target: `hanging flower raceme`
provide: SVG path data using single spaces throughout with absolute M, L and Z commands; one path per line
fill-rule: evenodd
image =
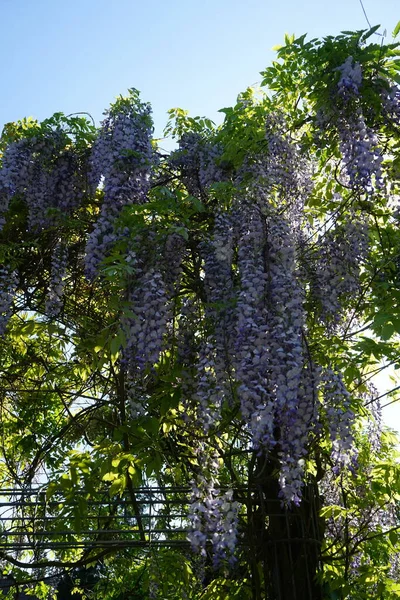
M 191 195 L 198 196 L 206 193 L 211 185 L 217 182 L 223 181 L 227 178 L 225 174 L 218 164 L 223 152 L 222 148 L 219 144 L 210 142 L 204 139 L 200 133 L 184 133 L 179 142 L 179 149 L 172 153 L 170 159 L 170 163 L 173 168 L 178 168 L 182 174 L 182 179 Z
M 351 118 L 338 120 L 338 129 L 340 140 L 340 148 L 348 177 L 350 186 L 355 187 L 360 187 L 367 192 L 372 192 L 375 186 L 382 187 L 382 156 L 379 146 L 378 138 L 371 128 L 367 126 L 360 110 Z
M 183 236 L 175 232 L 173 232 L 167 235 L 163 249 L 163 275 L 167 290 L 170 297 L 174 296 L 179 288 L 179 284 L 182 268 L 182 263 L 186 249 L 186 242 Z
M 274 213 L 268 220 L 267 231 L 268 253 L 268 305 L 267 336 L 270 356 L 269 385 L 274 395 L 274 422 L 279 431 L 278 455 L 281 463 L 280 483 L 281 489 L 281 497 L 285 503 L 299 503 L 303 484 L 303 465 L 309 439 L 309 435 L 317 419 L 316 384 L 316 375 L 314 366 L 304 356 L 303 330 L 305 319 L 303 304 L 304 294 L 299 283 L 296 267 L 293 235 L 286 221 Z
M 267 324 L 266 297 L 267 293 L 266 252 L 266 230 L 265 221 L 258 207 L 243 202 L 239 213 L 242 223 L 238 243 L 238 266 L 240 281 L 236 310 L 237 316 L 234 362 L 242 416 L 252 435 L 253 443 L 256 448 L 260 446 L 267 450 L 273 447 L 275 443 L 273 432 L 274 426 L 274 395 L 268 384 L 268 372 L 270 364 L 270 353 L 267 332 Z
M 381 96 L 384 111 L 389 123 L 398 127 L 400 124 L 400 89 L 398 85 L 391 85 L 389 90 L 386 89 L 382 90 Z
M 57 317 L 62 309 L 63 301 L 63 294 L 65 282 L 65 278 L 67 267 L 67 260 L 68 258 L 67 249 L 64 244 L 58 243 L 52 255 L 50 279 L 46 301 L 46 314 L 50 317 Z
M 205 319 L 210 322 L 211 332 L 207 339 L 197 343 L 193 336 L 193 329 L 186 326 L 198 318 L 195 305 L 189 303 L 185 305 L 180 322 L 178 341 L 179 346 L 178 351 L 182 368 L 181 378 L 183 403 L 185 407 L 185 421 L 190 425 L 200 428 L 202 437 L 207 435 L 220 424 L 222 403 L 227 396 L 229 387 L 227 381 L 230 375 L 230 368 L 226 361 L 232 360 L 233 342 L 234 307 L 228 303 L 232 301 L 232 280 L 233 228 L 229 215 L 220 213 L 216 216 L 214 232 L 211 240 L 202 244 L 201 251 L 204 261 L 204 283 L 207 300 Z M 201 469 L 192 483 L 192 495 L 189 514 L 192 529 L 188 537 L 194 550 L 205 555 L 207 542 L 212 548 L 214 565 L 217 569 L 221 562 L 232 561 L 237 538 L 237 518 L 238 504 L 234 502 L 232 489 L 222 494 L 218 484 L 220 465 L 217 457 L 210 446 L 203 441 L 199 441 L 195 448 L 198 463 Z
M 170 317 L 170 307 L 161 273 L 154 268 L 149 268 L 140 276 L 137 270 L 138 279 L 135 283 L 129 297 L 129 307 L 134 316 L 124 320 L 123 325 L 127 341 L 125 356 L 129 363 L 131 371 L 139 373 L 145 369 L 151 367 L 158 362 L 163 345 L 167 324 Z
M 144 379 L 144 373 L 148 370 L 152 370 L 160 358 L 161 353 L 164 347 L 166 335 L 171 316 L 170 299 L 166 292 L 166 288 L 161 272 L 148 265 L 145 260 L 131 250 L 126 257 L 134 273 L 133 278 L 126 302 L 126 307 L 131 315 L 122 317 L 122 327 L 126 340 L 126 345 L 122 353 L 120 366 L 125 374 L 125 391 L 127 402 L 127 407 L 130 417 L 135 419 L 145 415 L 148 408 L 149 397 Z
M 365 405 L 368 406 L 369 413 L 367 423 L 367 435 L 370 446 L 372 452 L 377 453 L 380 451 L 382 444 L 382 435 L 384 427 L 383 418 L 383 412 L 378 390 L 372 383 L 367 384 L 367 391 L 362 395 Z
M 151 142 L 151 135 L 153 130 L 149 105 L 141 103 L 137 99 L 132 103 L 123 103 L 111 110 L 105 120 L 93 146 L 90 161 L 91 169 L 89 177 L 91 187 L 94 191 L 103 177 L 103 200 L 99 218 L 88 240 L 86 250 L 86 276 L 92 280 L 97 274 L 99 265 L 106 255 L 112 244 L 123 236 L 123 231 L 116 231 L 116 222 L 123 207 L 129 204 L 143 204 L 146 200 L 150 185 L 150 176 L 155 160 Z
M 217 483 L 218 478 L 219 464 L 217 456 L 210 454 L 203 443 L 198 449 L 197 458 L 202 471 L 192 483 L 192 495 L 189 510 L 189 518 L 191 525 L 191 531 L 188 536 L 194 551 L 205 555 L 207 542 L 212 546 L 214 567 L 218 568 L 225 560 L 234 561 L 233 555 L 237 542 L 238 504 L 233 498 L 233 491 L 231 490 L 221 493 Z
M 80 206 L 85 195 L 88 192 L 86 179 L 87 165 L 87 152 L 83 153 L 79 153 L 71 148 L 66 148 L 56 160 L 53 167 L 56 180 L 54 188 L 54 194 L 55 203 L 54 208 L 56 208 L 64 215 L 70 215 L 76 208 Z
M 86 191 L 86 185 L 85 174 L 86 166 L 84 158 L 80 159 L 74 150 L 65 146 L 69 143 L 61 130 L 56 130 L 42 137 L 33 148 L 33 164 L 31 169 L 29 185 L 25 189 L 24 197 L 28 207 L 28 223 L 31 230 L 38 232 L 52 226 L 56 223 L 55 216 L 56 212 L 62 217 L 70 215 L 81 203 Z
M 217 426 L 221 416 L 221 408 L 224 396 L 224 392 L 217 380 L 216 375 L 215 353 L 212 341 L 210 338 L 202 344 L 200 350 L 196 368 L 197 373 L 195 378 L 196 390 L 194 397 L 186 400 L 186 404 L 190 403 L 194 400 L 196 404 L 197 422 L 205 434 L 208 434 L 211 428 Z
M 212 239 L 201 244 L 201 254 L 204 260 L 204 285 L 207 299 L 206 314 L 206 319 L 211 321 L 215 348 L 215 367 L 216 377 L 220 386 L 225 389 L 225 393 L 230 395 L 231 379 L 232 375 L 236 318 L 236 294 L 233 281 L 233 262 L 234 244 L 238 227 L 237 216 L 226 212 L 220 212 L 215 216 L 214 229 Z
M 0 217 L 7 209 L 10 199 L 17 195 L 25 201 L 28 209 L 28 227 L 31 231 L 39 232 L 55 224 L 55 213 L 58 212 L 63 217 L 70 214 L 81 202 L 86 190 L 85 169 L 85 159 L 83 155 L 79 157 L 76 151 L 68 147 L 68 140 L 62 130 L 56 129 L 35 137 L 22 139 L 12 143 L 7 148 L 3 156 L 0 172 Z
M 62 151 L 65 141 L 61 132 L 56 130 L 47 134 L 33 145 L 32 154 L 33 159 L 30 174 L 29 182 L 24 191 L 24 198 L 28 207 L 28 225 L 30 230 L 38 232 L 49 227 L 52 221 L 48 214 L 50 209 L 56 208 L 56 190 L 59 180 L 59 176 L 58 171 L 54 164 L 55 159 Z
M 321 385 L 323 404 L 326 420 L 332 445 L 332 452 L 331 454 L 334 465 L 334 472 L 337 473 L 345 467 L 352 467 L 355 463 L 357 456 L 357 452 L 354 446 L 354 437 L 352 432 L 355 416 L 351 406 L 351 396 L 345 386 L 341 374 L 329 369 L 322 372 L 321 379 Z
M 3 228 L 5 223 L 5 219 L 4 215 L 6 212 L 8 207 L 9 201 L 9 195 L 6 188 L 0 180 L 0 232 Z M 0 170 L 0 179 L 1 177 L 1 168 Z
M 349 305 L 349 301 L 356 298 L 360 291 L 360 274 L 361 268 L 368 254 L 369 247 L 368 230 L 366 222 L 355 218 L 329 230 L 325 234 L 321 235 L 316 245 L 316 258 L 313 276 L 311 282 L 311 293 L 318 303 L 320 317 L 328 327 L 334 328 L 340 325 L 346 317 L 346 309 Z
M 310 363 L 307 367 L 303 367 L 296 400 L 295 404 L 297 408 L 281 414 L 277 420 L 280 424 L 281 435 L 278 453 L 281 465 L 279 476 L 280 491 L 279 495 L 284 505 L 288 506 L 300 504 L 304 482 L 304 472 L 305 460 L 312 434 L 318 434 L 319 414 L 317 400 L 318 368 Z
M 360 188 L 370 194 L 376 187 L 382 187 L 382 156 L 377 135 L 366 123 L 359 101 L 360 88 L 362 84 L 362 71 L 359 63 L 355 63 L 350 55 L 343 64 L 335 69 L 340 72 L 340 78 L 337 85 L 337 93 L 338 101 L 335 107 L 337 114 L 337 125 L 340 143 L 340 147 L 350 187 Z
M 265 137 L 268 143 L 268 151 L 263 161 L 265 165 L 265 175 L 264 194 L 268 188 L 277 191 L 281 200 L 287 205 L 294 222 L 298 222 L 302 216 L 305 200 L 308 196 L 313 186 L 310 174 L 310 169 L 306 159 L 300 153 L 298 144 L 289 137 L 288 126 L 282 114 L 272 113 L 267 116 L 265 125 L 266 129 Z
M 26 138 L 9 144 L 3 153 L 0 171 L 0 229 L 4 224 L 4 214 L 8 208 L 10 199 L 16 194 L 22 193 L 29 186 L 32 166 L 32 145 Z
M 360 63 L 355 63 L 352 56 L 348 56 L 344 63 L 335 69 L 335 70 L 340 72 L 340 78 L 338 84 L 339 93 L 343 97 L 349 96 L 351 98 L 355 95 L 359 95 L 359 89 L 362 83 L 362 72 Z
M 8 322 L 12 314 L 12 305 L 18 281 L 16 272 L 13 272 L 5 266 L 0 266 L 0 336 L 4 336 Z

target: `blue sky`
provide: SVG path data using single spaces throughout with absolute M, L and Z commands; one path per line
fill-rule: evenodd
M 103 111 L 115 97 L 131 87 L 141 90 L 143 99 L 152 102 L 157 135 L 161 134 L 167 119 L 166 110 L 178 106 L 196 114 L 218 118 L 218 109 L 233 104 L 238 93 L 260 79 L 259 71 L 270 64 L 274 54 L 270 48 L 282 42 L 285 32 L 300 35 L 307 32 L 312 37 L 335 34 L 345 29 L 364 29 L 367 25 L 359 0 L 311 0 L 276 2 L 269 0 L 204 0 L 197 2 L 190 0 L 143 0 L 63 0 L 0 0 L 0 45 L 3 92 L 0 96 L 0 125 L 27 116 L 43 119 L 58 111 L 66 113 L 88 111 L 99 122 Z M 371 24 L 381 24 L 390 34 L 400 17 L 399 0 L 363 1 Z
M 143 99 L 152 102 L 157 136 L 161 136 L 169 108 L 178 106 L 189 110 L 192 115 L 204 115 L 214 119 L 221 119 L 217 109 L 234 104 L 238 92 L 260 80 L 259 72 L 271 63 L 274 57 L 273 46 L 281 43 L 285 32 L 318 37 L 346 30 L 364 29 L 368 26 L 359 0 L 288 0 L 281 2 L 266 0 L 203 0 L 199 2 L 180 0 L 110 0 L 0 0 L 0 45 L 3 92 L 0 96 L 0 129 L 5 123 L 27 116 L 43 119 L 56 112 L 70 113 L 88 111 L 98 124 L 104 110 L 115 97 L 133 86 L 141 91 Z M 399 0 L 362 0 L 371 25 L 379 24 L 388 31 L 387 41 L 391 41 L 391 33 L 400 16 Z M 394 405 L 386 412 L 386 420 L 394 427 L 399 428 L 400 412 L 398 405 Z M 379 387 L 384 390 L 389 384 L 387 377 L 379 379 Z

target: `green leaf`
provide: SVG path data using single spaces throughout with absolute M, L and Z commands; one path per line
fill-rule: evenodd
M 103 481 L 113 481 L 118 477 L 117 473 L 113 472 L 109 472 L 105 474 L 104 474 L 102 478 Z
M 389 535 L 390 542 L 391 542 L 393 546 L 397 546 L 399 539 L 399 533 L 396 531 L 390 531 L 388 535 Z
M 347 509 L 338 505 L 331 505 L 321 509 L 320 514 L 320 516 L 326 519 L 333 517 L 335 521 L 336 519 L 340 517 L 345 517 L 347 513 Z
M 109 492 L 110 496 L 118 495 L 122 495 L 125 489 L 126 485 L 126 477 L 124 476 L 118 477 L 120 478 L 115 479 L 110 488 Z
M 386 340 L 390 339 L 395 332 L 396 331 L 395 326 L 391 323 L 386 323 L 388 324 L 384 325 L 381 331 L 381 335 L 382 339 L 386 341 Z

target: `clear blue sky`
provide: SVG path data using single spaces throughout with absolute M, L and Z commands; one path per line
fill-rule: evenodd
M 364 29 L 368 26 L 359 0 L 287 0 L 283 2 L 267 0 L 163 0 L 25 0 L 0 0 L 0 47 L 3 90 L 0 96 L 0 130 L 5 123 L 27 116 L 43 119 L 58 111 L 68 114 L 80 111 L 90 112 L 98 124 L 104 110 L 117 95 L 125 93 L 130 86 L 141 90 L 143 99 L 152 102 L 157 136 L 160 136 L 167 119 L 166 110 L 178 106 L 189 110 L 192 115 L 204 115 L 218 120 L 218 109 L 233 104 L 239 92 L 260 80 L 259 72 L 269 65 L 274 56 L 272 47 L 281 43 L 285 32 L 318 37 L 346 30 Z M 362 0 L 371 25 L 380 24 L 388 33 L 387 41 L 391 41 L 391 33 L 400 16 L 400 0 Z M 399 428 L 400 412 L 397 405 L 388 409 L 386 419 L 394 427 Z M 384 390 L 389 384 L 387 378 L 379 380 L 379 387 Z
M 103 111 L 115 97 L 131 87 L 141 90 L 143 99 L 152 102 L 157 136 L 161 133 L 166 121 L 166 109 L 178 106 L 196 114 L 217 118 L 217 109 L 234 104 L 238 92 L 260 80 L 259 71 L 270 64 L 274 54 L 270 49 L 281 42 L 285 32 L 300 35 L 307 32 L 313 37 L 336 34 L 345 29 L 364 29 L 367 25 L 359 0 L 287 0 L 283 2 L 267 0 L 202 0 L 198 3 L 191 0 L 25 0 L 0 0 L 0 44 L 3 91 L 0 97 L 0 128 L 7 122 L 31 115 L 41 120 L 58 111 L 66 113 L 88 111 L 99 122 Z M 363 0 L 370 22 L 387 29 L 389 41 L 394 26 L 400 18 L 400 0 Z

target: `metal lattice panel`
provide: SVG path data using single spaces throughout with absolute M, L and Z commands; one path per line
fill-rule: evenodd
M 188 523 L 187 519 L 189 488 L 154 488 L 133 489 L 130 495 L 111 498 L 107 491 L 98 492 L 87 499 L 84 493 L 75 493 L 74 499 L 68 502 L 53 496 L 49 500 L 41 487 L 25 491 L 18 489 L 4 489 L 0 491 L 0 550 L 30 550 L 35 551 L 77 548 L 138 547 L 153 545 L 187 545 Z
M 75 491 L 71 498 L 55 494 L 48 499 L 44 488 L 28 489 L 4 489 L 0 491 L 0 559 L 24 569 L 46 569 L 50 578 L 53 568 L 63 569 L 73 566 L 83 566 L 97 561 L 107 554 L 129 549 L 137 549 L 137 557 L 146 560 L 149 551 L 161 547 L 180 548 L 186 556 L 190 546 L 187 538 L 190 528 L 188 516 L 191 489 L 184 487 L 148 487 L 130 490 L 120 497 L 110 497 L 108 490 L 93 493 L 88 499 L 84 492 Z M 261 561 L 264 565 L 265 597 L 279 600 L 311 598 L 315 595 L 313 575 L 319 570 L 321 562 L 320 552 L 321 538 L 318 528 L 318 508 L 310 499 L 304 499 L 302 506 L 293 511 L 284 509 L 276 498 L 270 500 L 260 489 L 246 490 L 236 489 L 235 493 L 241 501 L 239 525 L 239 555 L 243 554 L 245 561 Z

